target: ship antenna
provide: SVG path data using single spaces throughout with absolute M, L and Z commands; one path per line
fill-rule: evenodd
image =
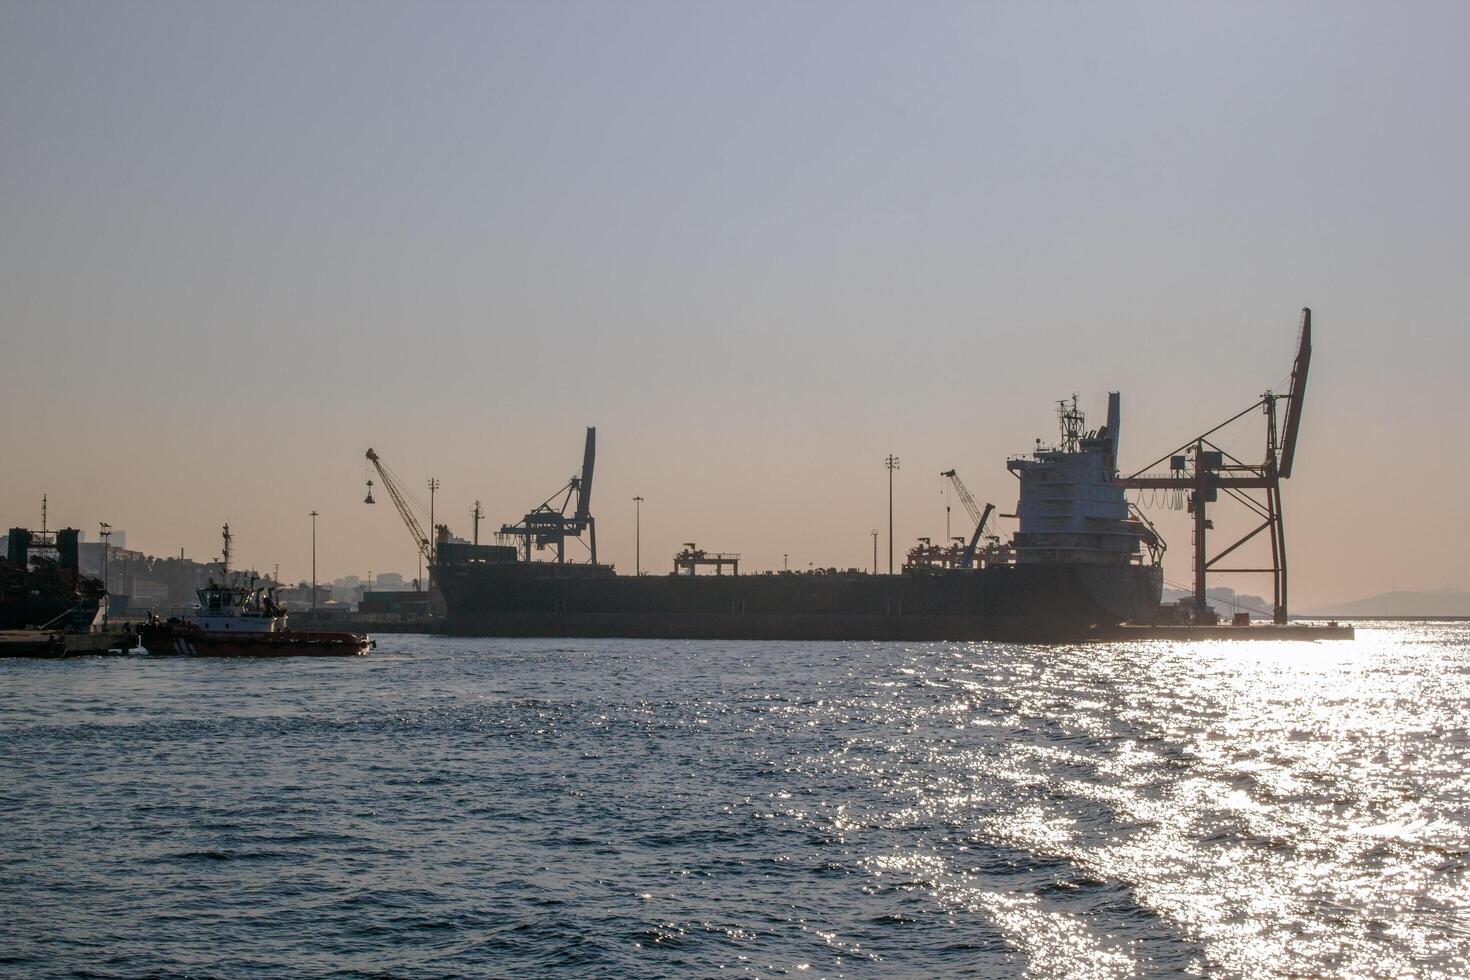
M 1078 407 L 1078 397 L 1074 392 L 1069 404 L 1067 400 L 1059 400 L 1057 412 L 1062 436 L 1062 451 L 1073 454 L 1078 448 L 1078 440 L 1082 436 L 1085 425 L 1085 417 Z

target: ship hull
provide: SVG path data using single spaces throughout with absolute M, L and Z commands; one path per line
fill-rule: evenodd
M 1122 622 L 1147 620 L 1157 608 L 1163 584 L 1159 568 L 1139 565 L 1021 565 L 885 576 L 854 573 L 723 576 L 617 576 L 594 567 L 487 563 L 437 567 L 436 580 L 449 608 L 444 631 L 461 635 L 783 640 L 974 640 L 1057 641 L 1084 638 Z
M 16 599 L 6 598 L 0 605 L 0 630 L 10 630 L 34 628 L 69 629 L 86 629 L 96 617 L 100 604 L 96 598 L 65 596 L 24 596 Z

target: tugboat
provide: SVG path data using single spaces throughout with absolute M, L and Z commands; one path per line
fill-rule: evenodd
M 153 616 L 138 628 L 140 644 L 151 654 L 220 657 L 353 656 L 366 654 L 374 644 L 368 635 L 348 632 L 296 631 L 287 627 L 287 612 L 275 601 L 274 592 L 251 584 L 217 584 L 211 579 L 206 587 L 198 590 L 199 609 L 192 617 L 163 619 Z M 224 525 L 224 578 L 229 583 L 230 530 Z

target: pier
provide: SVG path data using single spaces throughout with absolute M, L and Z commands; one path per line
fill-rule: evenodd
M 1101 641 L 1167 640 L 1185 642 L 1208 640 L 1257 641 L 1288 641 L 1351 640 L 1355 638 L 1354 626 L 1330 622 L 1325 624 L 1291 623 L 1261 623 L 1246 625 L 1214 624 L 1184 625 L 1120 625 L 1099 635 Z
M 68 633 L 40 630 L 0 630 L 0 658 L 32 658 L 55 659 L 74 656 L 94 656 L 129 652 L 136 644 L 136 635 L 126 629 L 91 633 Z

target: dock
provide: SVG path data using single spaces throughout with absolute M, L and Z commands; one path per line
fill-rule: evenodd
M 1098 638 L 1107 641 L 1166 640 L 1186 642 L 1207 640 L 1284 641 L 1312 642 L 1322 640 L 1351 640 L 1355 638 L 1354 626 L 1330 622 L 1326 624 L 1293 623 L 1283 624 L 1262 623 L 1247 625 L 1216 624 L 1212 625 L 1119 625 Z
M 77 656 L 93 656 L 126 653 L 136 641 L 129 633 L 119 630 L 90 633 L 70 633 L 40 630 L 0 630 L 0 658 L 32 658 L 55 659 Z

